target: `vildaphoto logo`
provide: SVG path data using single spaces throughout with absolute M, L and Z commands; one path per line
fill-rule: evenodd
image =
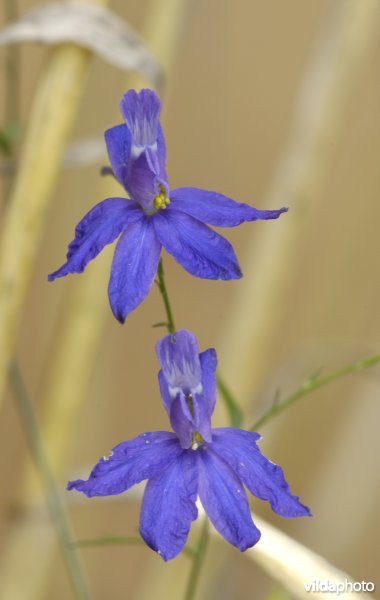
M 334 593 L 338 596 L 343 593 L 358 592 L 373 592 L 375 589 L 375 584 L 372 582 L 361 581 L 353 582 L 347 579 L 341 582 L 326 580 L 319 580 L 317 579 L 311 582 L 304 582 L 304 588 L 307 593 Z

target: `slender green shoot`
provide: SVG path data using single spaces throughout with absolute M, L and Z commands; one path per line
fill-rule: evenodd
M 72 547 L 76 548 L 80 547 L 81 548 L 97 547 L 115 545 L 144 545 L 144 540 L 139 536 L 123 536 L 110 535 L 97 538 L 93 538 L 78 540 L 72 542 Z M 197 548 L 189 545 L 186 545 L 183 550 L 183 552 L 186 556 L 193 558 L 197 553 Z
M 237 402 L 229 388 L 227 386 L 219 373 L 217 373 L 216 377 L 217 385 L 218 389 L 227 409 L 229 417 L 230 425 L 233 427 L 241 428 L 243 423 L 243 415 L 241 410 Z
M 78 554 L 73 548 L 73 541 L 69 523 L 61 497 L 47 458 L 31 402 L 18 366 L 14 362 L 9 368 L 9 378 L 14 397 L 20 416 L 21 421 L 40 480 L 45 494 L 46 504 L 55 528 L 62 555 L 75 596 L 79 600 L 90 600 L 90 595 Z
M 167 321 L 166 326 L 169 334 L 175 333 L 175 327 L 173 315 L 169 298 L 166 286 L 162 259 L 159 260 L 157 274 L 157 278 L 156 282 L 159 288 L 164 304 L 165 310 L 167 317 Z
M 283 412 L 300 399 L 316 390 L 344 377 L 368 368 L 380 363 L 380 353 L 370 357 L 360 360 L 338 370 L 332 372 L 322 377 L 319 372 L 305 379 L 298 389 L 290 395 L 282 400 L 278 400 L 270 406 L 266 412 L 251 426 L 250 431 L 256 431 L 269 422 L 274 417 Z
M 185 593 L 184 600 L 192 600 L 194 599 L 200 575 L 204 557 L 207 547 L 209 536 L 208 524 L 208 520 L 205 515 L 203 522 L 199 540 L 198 544 L 195 549 L 195 553 L 193 557 L 193 561 Z

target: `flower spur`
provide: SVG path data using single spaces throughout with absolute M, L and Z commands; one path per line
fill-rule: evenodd
M 114 254 L 108 290 L 111 308 L 116 318 L 123 323 L 127 315 L 141 303 L 147 295 L 154 280 L 162 247 L 190 274 L 206 279 L 227 280 L 240 278 L 242 274 L 231 243 L 207 226 L 232 227 L 247 221 L 274 219 L 288 209 L 258 210 L 246 204 L 236 202 L 221 194 L 190 187 L 169 190 L 166 168 L 166 152 L 164 136 L 159 120 L 161 104 L 157 95 L 153 90 L 145 89 L 138 92 L 129 90 L 121 99 L 120 108 L 125 122 L 106 131 L 105 140 L 113 174 L 129 195 L 130 199 L 118 197 L 109 198 L 94 206 L 77 225 L 74 240 L 69 244 L 66 263 L 48 277 L 50 281 L 71 273 L 81 273 L 89 262 L 107 245 L 119 238 Z
M 170 560 L 179 554 L 185 545 L 192 521 L 197 518 L 196 501 L 198 497 L 215 528 L 227 541 L 243 551 L 257 543 L 261 534 L 252 520 L 244 486 L 255 496 L 269 502 L 273 511 L 283 517 L 310 516 L 310 510 L 291 494 L 281 468 L 264 457 L 257 446 L 259 434 L 232 428 L 211 428 L 211 416 L 216 402 L 216 386 L 215 382 L 216 354 L 213 348 L 199 354 L 196 339 L 188 330 L 182 330 L 159 341 L 156 348 L 161 367 L 159 374 L 159 383 L 164 406 L 169 416 L 174 433 L 164 432 L 145 433 L 131 440 L 125 441 L 115 447 L 108 458 L 102 458 L 93 469 L 88 480 L 69 481 L 67 488 L 83 492 L 88 497 L 120 494 L 143 480 L 148 479 L 143 498 L 140 519 L 140 532 L 147 545 L 160 554 L 164 560 Z

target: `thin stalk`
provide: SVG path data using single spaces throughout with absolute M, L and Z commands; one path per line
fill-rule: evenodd
M 184 598 L 184 600 L 193 600 L 195 596 L 197 585 L 198 584 L 204 557 L 209 539 L 209 535 L 208 520 L 205 516 L 202 526 L 202 528 L 198 545 L 196 548 L 196 552 L 193 559 L 193 562 Z
M 44 230 L 45 218 L 59 172 L 61 161 L 85 85 L 92 54 L 87 50 L 71 44 L 60 44 L 51 51 L 49 61 L 43 71 L 34 97 L 24 135 L 17 172 L 2 223 L 2 235 L 0 244 L 0 408 L 3 398 L 8 369 L 14 353 L 22 311 L 40 241 Z M 95 0 L 105 5 L 108 0 Z
M 17 44 L 13 44 L 6 48 L 6 71 L 7 87 L 5 91 L 5 123 L 8 124 L 18 122 L 19 118 L 20 90 L 19 67 L 20 67 L 20 49 Z M 17 0 L 4 0 L 4 10 L 6 23 L 9 23 L 17 20 L 19 13 Z
M 241 410 L 234 396 L 218 372 L 216 375 L 216 380 L 218 389 L 225 403 L 229 416 L 230 424 L 232 427 L 236 427 L 240 428 L 243 423 L 243 415 Z
M 258 430 L 275 416 L 283 412 L 298 400 L 303 397 L 326 385 L 351 374 L 364 370 L 376 364 L 380 363 L 380 354 L 378 354 L 358 361 L 340 369 L 332 372 L 322 377 L 318 375 L 307 378 L 296 391 L 283 400 L 275 403 L 264 413 L 264 415 L 255 422 L 250 429 L 252 431 Z
M 163 300 L 164 305 L 167 318 L 166 326 L 169 334 L 175 333 L 175 327 L 172 309 L 171 306 L 166 286 L 162 259 L 159 260 L 157 275 L 157 284 Z
M 31 453 L 41 480 L 45 495 L 46 503 L 49 512 L 56 532 L 62 555 L 75 596 L 79 600 L 88 600 L 90 596 L 78 556 L 74 548 L 68 519 L 53 475 L 48 462 L 31 402 L 19 369 L 16 364 L 12 363 L 9 370 L 9 377 L 14 397 L 20 416 L 22 424 L 30 449 Z
M 20 122 L 20 50 L 19 45 L 15 44 L 5 48 L 6 58 L 5 62 L 6 66 L 6 85 L 4 103 L 4 130 L 13 127 L 19 128 Z M 6 23 L 9 23 L 17 20 L 19 14 L 17 0 L 4 0 L 4 10 Z M 4 197 L 6 202 L 10 193 L 13 178 L 11 173 L 6 179 L 4 185 Z M 7 136 L 9 143 L 9 152 L 10 156 L 14 156 L 14 140 Z
M 87 539 L 77 540 L 72 543 L 72 548 L 81 548 L 101 546 L 116 545 L 142 545 L 144 542 L 140 536 L 121 536 L 109 535 L 104 537 Z
M 144 545 L 145 542 L 143 540 L 140 536 L 120 536 L 111 535 L 98 538 L 91 538 L 87 539 L 77 540 L 73 542 L 72 546 L 78 548 L 78 547 L 82 548 L 102 546 L 115 545 Z M 190 558 L 196 557 L 197 552 L 197 547 L 193 547 L 189 545 L 186 545 L 183 550 L 183 553 Z

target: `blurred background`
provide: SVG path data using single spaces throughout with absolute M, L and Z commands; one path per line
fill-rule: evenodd
M 234 246 L 246 279 L 227 283 L 191 278 L 167 255 L 164 264 L 177 328 L 187 327 L 197 335 L 201 349 L 217 347 L 220 371 L 242 405 L 247 427 L 269 407 L 277 391 L 284 397 L 315 371 L 327 372 L 379 351 L 380 87 L 380 4 L 366 22 L 359 13 L 366 2 L 331 0 L 250 0 L 188 0 L 183 12 L 164 97 L 163 122 L 167 144 L 170 187 L 189 185 L 217 191 L 260 208 L 290 207 L 278 221 L 247 224 L 224 232 Z M 53 190 L 33 272 L 23 308 L 15 354 L 39 421 L 44 425 L 54 414 L 54 394 L 67 327 L 77 328 L 77 342 L 67 354 L 77 356 L 80 372 L 66 380 L 69 407 L 76 376 L 83 392 L 70 421 L 63 414 L 45 440 L 49 456 L 50 439 L 63 438 L 55 472 L 62 491 L 68 479 L 85 476 L 91 466 L 114 445 L 141 432 L 169 428 L 160 400 L 154 344 L 164 331 L 151 326 L 165 317 L 157 288 L 152 289 L 146 301 L 120 327 L 107 306 L 107 282 L 113 248 L 107 248 L 85 273 L 47 284 L 47 274 L 62 264 L 76 224 L 88 209 L 105 197 L 107 184 L 99 173 L 107 157 L 86 166 L 62 168 Z M 380 569 L 378 555 L 380 483 L 379 466 L 379 366 L 318 390 L 262 429 L 261 450 L 283 468 L 292 489 L 313 510 L 313 519 L 286 521 L 274 516 L 264 503 L 252 500 L 253 510 L 358 580 L 375 581 Z M 64 599 L 73 597 L 38 489 L 25 474 L 28 447 L 11 392 L 8 388 L 0 420 L 0 498 L 1 572 L 10 587 L 5 599 Z M 82 554 L 94 599 L 180 598 L 189 567 L 183 555 L 168 565 L 143 545 L 84 548 Z M 267 598 L 274 582 L 250 560 L 222 541 L 212 539 L 202 574 L 199 598 Z M 106 128 L 120 122 L 118 102 L 132 79 L 119 69 L 94 56 L 69 143 L 102 134 Z M 81 499 L 63 492 L 77 539 L 138 533 L 139 502 L 126 495 L 105 501 Z M 37 44 L 19 45 L 19 77 L 18 116 L 24 131 L 38 82 L 45 72 L 52 50 Z M 151 7 L 149 0 L 112 0 L 108 7 L 141 34 Z M 7 67 L 9 49 L 0 48 L 0 105 L 3 125 L 6 121 Z M 100 317 L 93 340 L 85 326 L 87 306 Z M 12 1 L 20 16 L 42 3 L 29 0 Z M 1 174 L 2 216 L 12 176 Z M 82 366 L 82 331 L 90 344 L 89 363 Z M 214 422 L 227 425 L 227 415 L 220 405 Z M 40 582 L 32 582 L 40 560 L 46 563 Z M 81 296 L 84 279 L 94 279 L 91 290 Z M 8 19 L 3 1 L 0 14 L 2 28 Z M 15 155 L 22 151 L 22 136 Z

